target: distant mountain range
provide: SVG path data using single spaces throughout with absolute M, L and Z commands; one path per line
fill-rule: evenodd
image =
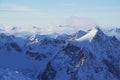
M 96 27 L 87 31 L 87 32 L 80 30 L 77 31 L 72 34 L 60 34 L 56 33 L 48 34 L 34 33 L 19 32 L 19 28 L 14 27 L 10 30 L 15 33 L 10 34 L 6 33 L 6 31 L 1 29 L 0 32 L 0 72 L 0 79 L 2 80 L 119 80 L 120 78 L 120 43 L 119 39 L 120 29 L 118 28 L 113 29 L 109 30 L 104 30 L 104 32 L 98 27 Z M 113 36 L 115 34 L 111 34 L 113 33 L 118 34 L 117 37 Z M 38 30 L 40 30 L 36 27 L 32 27 L 34 28 Z M 13 74 L 15 76 L 11 77 L 9 76 Z M 4 76 L 6 76 L 6 79 L 4 79 L 3 75 Z
M 120 41 L 120 28 L 111 28 L 113 29 L 105 30 L 105 33 L 110 36 L 116 36 Z

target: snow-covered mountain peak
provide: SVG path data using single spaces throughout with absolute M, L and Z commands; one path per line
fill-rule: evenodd
M 88 30 L 88 32 L 86 34 L 79 38 L 71 41 L 71 44 L 80 48 L 80 47 L 84 47 L 90 50 L 90 51 L 94 51 L 91 49 L 91 45 L 90 44 L 94 41 L 98 41 L 103 39 L 103 40 L 107 38 L 105 34 L 103 33 L 99 27 L 95 27 L 95 28 Z
M 85 40 L 90 41 L 97 35 L 102 34 L 104 33 L 99 29 L 101 28 L 96 27 L 90 30 L 83 36 L 75 40 L 80 41 L 87 41 Z
M 100 28 L 96 27 L 90 30 L 84 35 L 82 37 L 70 40 L 70 42 L 53 57 L 48 63 L 45 70 L 42 75 L 41 77 L 39 74 L 39 80 L 54 80 L 52 79 L 58 80 L 91 80 L 89 79 L 95 80 L 105 80 L 103 79 L 110 80 L 119 80 L 120 76 L 119 74 L 120 72 L 119 68 L 118 68 L 120 64 L 118 63 L 119 59 L 118 58 L 120 55 L 119 56 L 120 44 L 119 46 L 120 42 L 115 40 L 117 39 L 114 36 L 113 38 L 106 35 L 102 32 Z M 63 76 L 66 75 L 68 76 Z M 90 76 L 92 77 L 87 77 Z M 99 75 L 99 79 L 98 78 Z M 59 76 L 59 79 L 58 78 Z

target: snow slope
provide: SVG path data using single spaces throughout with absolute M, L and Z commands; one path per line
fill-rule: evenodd
M 33 80 L 25 76 L 21 73 L 17 71 L 13 71 L 8 69 L 0 69 L 0 80 Z

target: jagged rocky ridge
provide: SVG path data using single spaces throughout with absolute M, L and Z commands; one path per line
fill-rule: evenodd
M 29 77 L 33 80 L 119 80 L 120 78 L 120 61 L 119 63 L 120 55 L 120 41 L 114 36 L 108 36 L 103 33 L 97 26 L 96 28 L 92 29 L 87 32 L 81 31 L 79 31 L 72 35 L 65 35 L 67 34 L 60 35 L 54 38 L 47 35 L 41 35 L 37 34 L 26 38 L 18 37 L 12 35 L 8 35 L 4 34 L 5 33 L 0 34 L 0 68 L 9 68 L 13 70 L 16 70 Z

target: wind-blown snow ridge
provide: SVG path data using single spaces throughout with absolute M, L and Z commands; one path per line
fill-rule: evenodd
M 98 28 L 97 27 L 91 30 L 85 35 L 81 37 L 79 39 L 75 39 L 78 41 L 89 40 L 90 42 L 97 33 L 98 32 Z
M 96 28 L 91 29 L 84 35 L 79 38 L 75 39 L 76 40 L 71 41 L 71 45 L 72 44 L 78 47 L 87 47 L 85 48 L 92 50 L 90 51 L 94 51 L 91 49 L 90 41 L 91 42 L 98 33 L 99 35 L 99 32 L 101 32 L 99 28 L 98 27 L 94 27 Z

